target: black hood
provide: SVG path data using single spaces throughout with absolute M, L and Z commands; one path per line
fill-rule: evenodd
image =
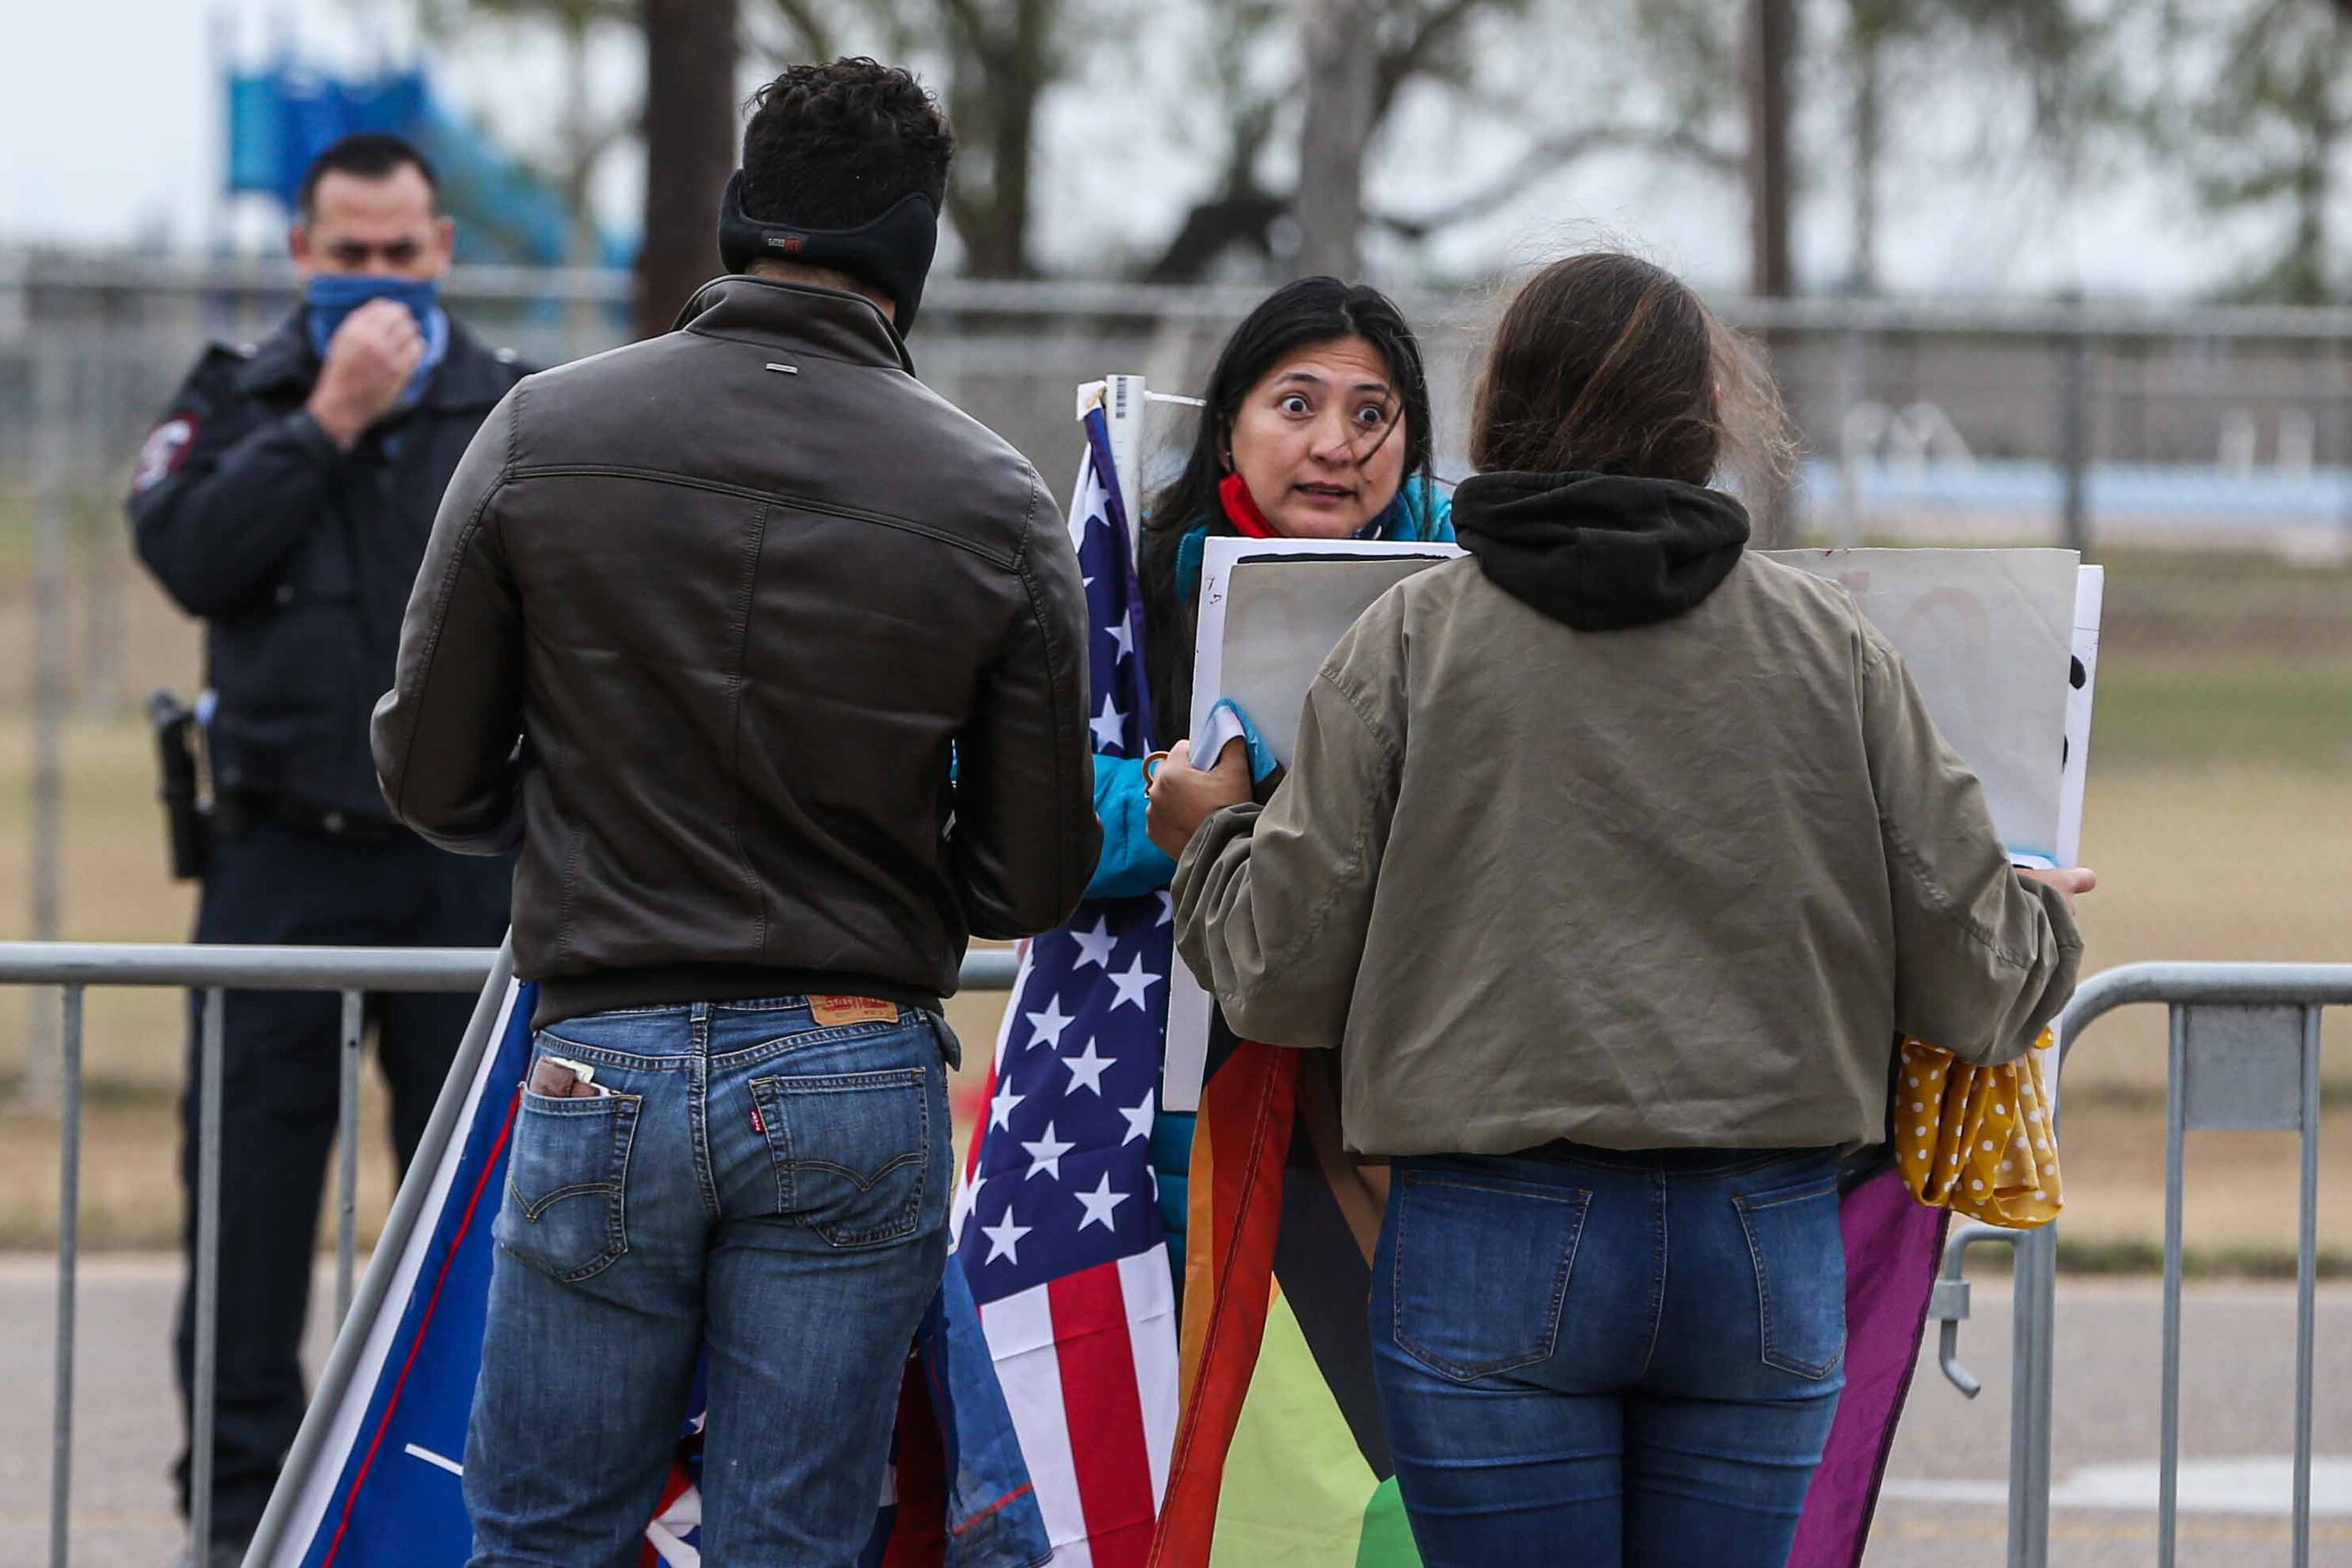
M 1584 472 L 1552 473 L 1496 472 L 1478 474 L 1460 483 L 1454 496 L 1453 521 L 1459 542 L 1475 556 L 1489 581 L 1549 617 L 1585 632 L 1623 629 L 1673 618 L 1696 607 L 1730 574 L 1751 533 L 1748 515 L 1739 502 L 1715 489 L 1675 481 Z

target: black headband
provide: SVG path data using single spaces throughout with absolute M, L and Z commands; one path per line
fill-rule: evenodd
M 722 265 L 730 272 L 747 272 L 753 261 L 763 258 L 835 269 L 869 286 L 889 298 L 895 306 L 895 324 L 902 335 L 912 327 L 936 247 L 939 216 L 928 195 L 910 192 L 876 217 L 856 227 L 827 230 L 766 222 L 748 216 L 742 205 L 743 174 L 740 168 L 730 178 L 722 197 L 718 237 Z

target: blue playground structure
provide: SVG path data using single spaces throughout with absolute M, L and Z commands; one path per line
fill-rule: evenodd
M 414 141 L 436 164 L 445 209 L 457 220 L 457 261 L 556 266 L 569 261 L 569 213 L 556 184 L 438 102 L 421 67 L 385 70 L 369 78 L 338 78 L 286 58 L 263 70 L 226 72 L 227 128 L 226 193 L 269 195 L 291 214 L 304 171 L 318 153 L 344 134 L 367 129 L 394 132 Z M 625 267 L 632 249 L 606 235 L 601 237 L 603 263 Z

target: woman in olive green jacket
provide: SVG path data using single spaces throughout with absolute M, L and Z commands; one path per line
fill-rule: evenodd
M 1276 1045 L 1342 1048 L 1343 1129 L 1351 1149 L 1396 1162 L 1371 1303 L 1377 1373 L 1403 1499 L 1429 1567 L 1572 1562 L 1768 1568 L 1783 1561 L 1842 1387 L 1843 1276 L 1835 1182 L 1839 1147 L 1883 1141 L 1895 1040 L 1914 1033 L 1979 1063 L 2020 1055 L 2071 994 L 2081 949 L 2068 901 L 2089 874 L 2012 871 L 1974 779 L 1937 736 L 1902 661 L 1835 585 L 1748 553 L 1745 510 L 1709 484 L 1731 440 L 1726 409 L 1779 412 L 1743 350 L 1681 282 L 1636 258 L 1602 253 L 1555 264 L 1517 297 L 1490 354 L 1454 521 L 1472 557 L 1416 574 L 1374 605 L 1339 644 L 1312 686 L 1290 774 L 1270 804 L 1202 813 L 1216 782 L 1171 758 L 1153 786 L 1152 832 L 1175 853 L 1179 948 L 1242 1035 Z

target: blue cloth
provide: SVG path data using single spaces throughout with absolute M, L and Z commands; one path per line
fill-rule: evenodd
M 1051 1544 L 968 1278 L 961 1268 L 948 1268 L 916 1341 L 941 1444 L 946 1498 L 943 1522 L 947 1542 L 941 1568 L 1034 1568 L 1051 1558 Z M 868 1545 L 861 1568 L 877 1568 L 888 1559 L 893 1518 Z M 908 1537 L 920 1542 L 931 1533 L 928 1521 L 913 1520 Z M 903 1505 L 895 1501 L 885 1506 L 887 1515 Z
M 952 1162 L 942 1035 L 927 1014 L 900 1010 L 895 1021 L 820 1023 L 804 997 L 595 1014 L 540 1033 L 534 1051 L 589 1065 L 611 1096 L 552 1099 L 525 1092 L 516 1117 L 463 1483 L 475 1530 L 474 1568 L 635 1563 L 667 1475 L 678 1423 L 693 1397 L 698 1357 L 709 1353 L 699 1550 L 709 1563 L 854 1562 L 869 1541 L 908 1354 L 943 1276 Z
M 1085 896 L 1090 900 L 1139 897 L 1171 886 L 1176 862 L 1150 840 L 1146 827 L 1148 792 L 1142 774 L 1143 759 L 1120 757 L 1099 752 L 1094 755 L 1094 803 L 1103 831 L 1103 847 Z
M 1262 733 L 1248 714 L 1238 703 L 1228 698 L 1220 700 L 1212 706 L 1212 720 L 1219 712 L 1230 713 L 1239 726 L 1253 784 L 1262 784 L 1280 767 L 1278 762 Z
M 1091 900 L 1132 898 L 1164 889 L 1172 884 L 1176 862 L 1150 840 L 1148 834 L 1148 787 L 1142 774 L 1143 760 L 1098 752 L 1094 755 L 1094 806 L 1103 830 L 1103 847 L 1085 896 Z M 1218 705 L 1232 710 L 1242 724 L 1254 780 L 1263 780 L 1276 766 L 1274 755 L 1255 724 L 1238 706 L 1228 700 Z
M 414 404 L 421 397 L 426 383 L 446 356 L 449 341 L 449 319 L 439 302 L 438 280 L 372 274 L 325 274 L 311 278 L 305 287 L 305 324 L 313 352 L 322 360 L 335 333 L 354 310 L 376 299 L 394 299 L 408 308 L 425 339 L 425 351 L 403 394 L 403 405 Z
M 1578 1563 L 1638 1562 L 1781 1568 L 1843 1387 L 1844 1267 L 1836 1151 L 1574 1151 L 1557 1159 L 1421 1157 L 1396 1160 L 1370 1303 L 1376 1378 L 1403 1501 L 1426 1568 L 1554 1561 L 1568 1542 Z
M 1189 1222 L 1189 1164 L 1198 1120 L 1195 1113 L 1161 1110 L 1155 1115 L 1150 1136 L 1151 1161 L 1157 1179 L 1157 1196 L 1162 1226 L 1166 1231 L 1177 1297 L 1181 1301 Z

